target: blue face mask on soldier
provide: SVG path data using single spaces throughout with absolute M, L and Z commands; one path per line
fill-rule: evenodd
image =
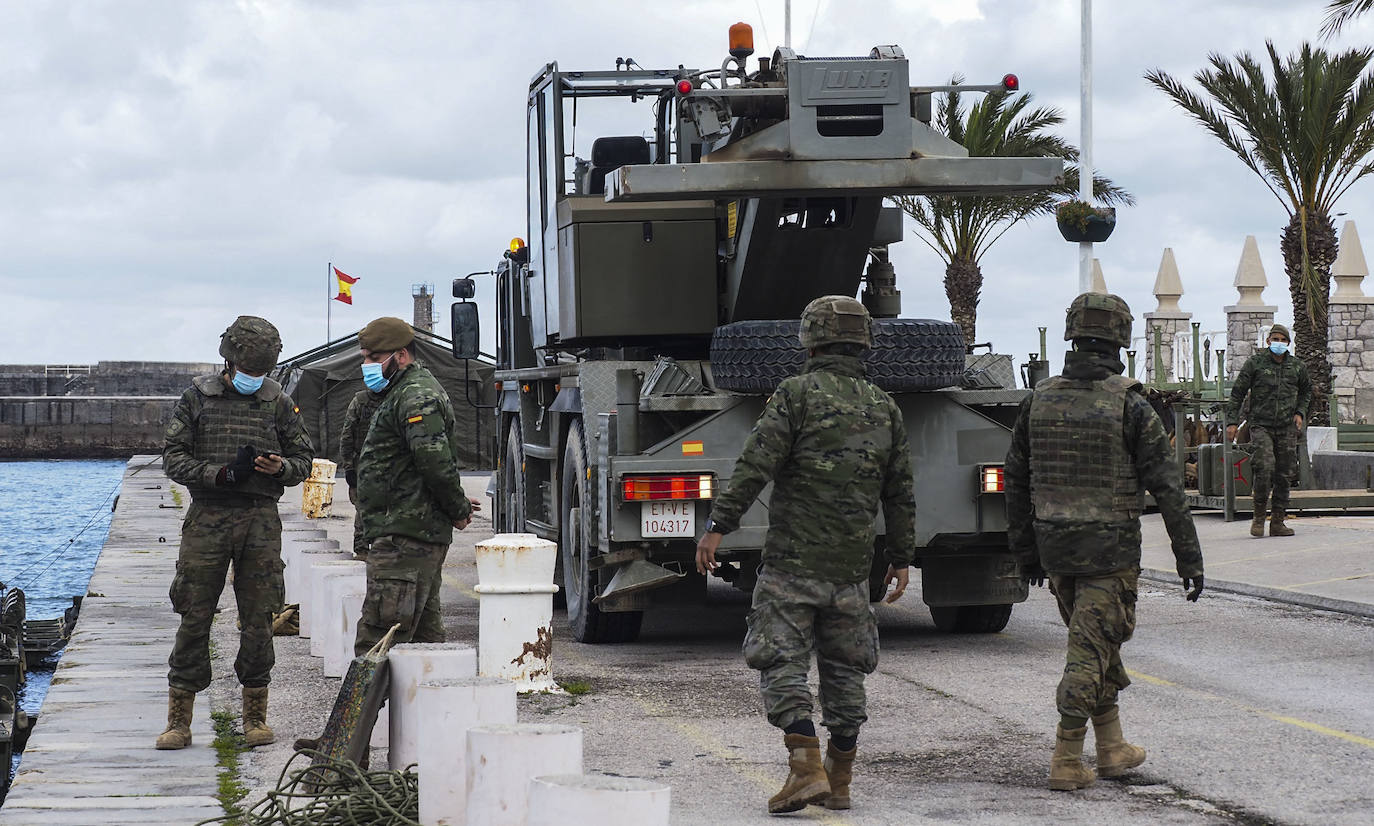
M 361 366 L 364 384 L 371 392 L 382 392 L 389 384 L 389 379 L 384 374 L 385 365 L 393 358 L 394 354 L 380 363 L 370 363 L 364 362 Z
M 1274 355 L 1279 356 L 1285 355 L 1289 349 L 1289 345 L 1287 342 L 1279 341 L 1273 341 L 1269 343 L 1269 349 Z
M 260 376 L 258 377 L 250 376 L 236 369 L 232 381 L 235 390 L 244 395 L 251 395 L 257 392 L 263 384 L 264 377 Z

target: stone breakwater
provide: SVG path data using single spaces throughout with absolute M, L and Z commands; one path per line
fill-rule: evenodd
M 138 454 L 161 453 L 164 433 L 178 396 L 151 397 L 121 396 L 0 397 L 0 459 L 41 458 L 120 458 Z

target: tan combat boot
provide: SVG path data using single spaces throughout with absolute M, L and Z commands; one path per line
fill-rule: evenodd
M 168 716 L 167 729 L 156 739 L 156 748 L 160 750 L 179 750 L 191 745 L 192 737 L 190 727 L 195 697 L 195 693 L 175 688 L 169 688 L 168 701 Z
M 1250 529 L 1250 533 L 1252 537 L 1263 537 L 1265 534 L 1265 529 L 1266 511 L 1257 505 L 1253 517 Z
M 1269 529 L 1269 535 L 1285 537 L 1294 535 L 1294 530 L 1285 524 L 1286 516 L 1286 511 L 1275 508 L 1272 514 Z
M 1146 749 L 1125 742 L 1117 706 L 1101 714 L 1092 716 L 1092 720 L 1096 742 L 1097 754 L 1097 774 L 1101 777 L 1118 777 L 1141 765 L 1146 759 Z
M 1056 746 L 1053 754 L 1049 778 L 1049 789 L 1054 790 L 1075 790 L 1089 787 L 1095 782 L 1096 776 L 1093 770 L 1083 765 L 1081 758 L 1087 730 L 1086 726 L 1067 730 L 1058 725 L 1056 732 Z
M 858 747 L 845 751 L 836 748 L 833 741 L 828 744 L 824 764 L 824 769 L 829 782 L 830 794 L 823 802 L 825 808 L 833 810 L 846 810 L 851 808 L 850 785 L 852 778 L 852 769 Z
M 768 809 L 770 814 L 798 811 L 813 803 L 818 803 L 831 796 L 831 787 L 824 768 L 820 751 L 820 743 L 818 737 L 799 734 L 786 734 L 784 738 L 785 745 L 789 751 L 789 774 L 783 788 L 769 800 Z
M 260 687 L 244 687 L 242 691 L 243 703 L 243 725 L 245 745 L 250 748 L 275 742 L 275 734 L 266 722 L 268 702 L 268 686 Z

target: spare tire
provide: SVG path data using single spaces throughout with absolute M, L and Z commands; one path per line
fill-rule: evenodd
M 932 390 L 959 385 L 965 369 L 965 346 L 961 328 L 952 322 L 924 319 L 876 319 L 874 348 L 865 355 L 864 362 L 870 380 L 889 392 Z M 799 343 L 799 320 L 753 320 L 722 325 L 715 330 L 711 346 L 711 363 L 716 386 L 725 390 L 748 393 L 771 393 L 783 379 L 799 373 L 807 356 Z

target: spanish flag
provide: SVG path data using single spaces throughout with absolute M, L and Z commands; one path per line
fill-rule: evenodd
M 337 267 L 333 267 L 333 272 L 336 278 L 338 285 L 338 294 L 333 299 L 350 305 L 352 304 L 352 285 L 357 282 L 360 278 L 350 276 L 337 269 Z

